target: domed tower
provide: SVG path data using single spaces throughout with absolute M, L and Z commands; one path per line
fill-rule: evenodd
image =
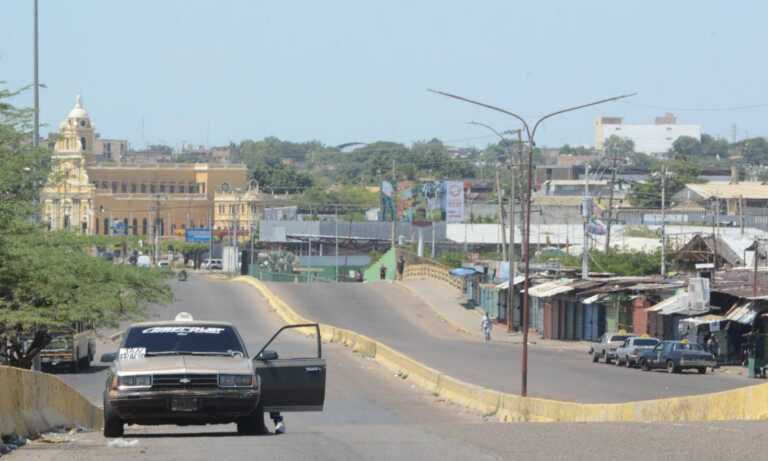
M 59 135 L 54 148 L 56 154 L 70 154 L 77 153 L 81 155 L 87 163 L 93 162 L 95 155 L 95 132 L 89 115 L 82 105 L 81 97 L 78 94 L 74 108 L 70 112 L 65 120 L 63 120 L 59 126 Z
M 83 107 L 80 96 L 78 96 L 74 107 L 59 127 L 59 135 L 56 141 L 52 158 L 51 174 L 46 185 L 41 191 L 42 215 L 44 222 L 50 230 L 66 230 L 89 234 L 94 232 L 94 217 L 95 187 L 89 181 L 86 164 L 94 161 L 94 130 L 88 114 Z

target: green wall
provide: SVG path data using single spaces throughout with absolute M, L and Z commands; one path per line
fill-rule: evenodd
M 395 280 L 396 270 L 396 249 L 392 248 L 384 254 L 380 259 L 371 264 L 364 273 L 364 281 L 367 282 L 376 281 L 380 280 L 380 268 L 383 264 L 387 269 L 386 280 Z

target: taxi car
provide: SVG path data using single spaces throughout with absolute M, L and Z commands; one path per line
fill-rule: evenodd
M 663 341 L 650 350 L 646 350 L 642 351 L 638 359 L 639 366 L 645 371 L 649 371 L 653 369 L 666 369 L 668 373 L 678 373 L 685 369 L 695 369 L 701 374 L 705 374 L 708 368 L 714 368 L 716 365 L 715 357 L 704 349 L 701 345 L 682 340 L 683 341 Z
M 102 362 L 111 362 L 103 395 L 104 437 L 121 437 L 126 424 L 158 425 L 163 424 L 190 425 L 237 423 L 237 433 L 246 435 L 267 433 L 264 412 L 307 411 L 322 411 L 325 397 L 326 365 L 322 355 L 319 326 L 315 324 L 287 325 L 279 330 L 252 359 L 236 329 L 231 323 L 194 320 L 189 314 L 181 313 L 172 322 L 151 322 L 134 324 L 126 330 L 118 352 L 102 355 Z M 283 332 L 294 328 L 314 328 L 316 332 L 317 352 L 315 357 L 282 359 L 267 347 Z

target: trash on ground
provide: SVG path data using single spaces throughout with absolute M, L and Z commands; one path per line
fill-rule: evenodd
M 107 446 L 110 448 L 129 448 L 138 446 L 140 440 L 136 439 L 128 440 L 121 438 L 116 438 L 108 441 Z

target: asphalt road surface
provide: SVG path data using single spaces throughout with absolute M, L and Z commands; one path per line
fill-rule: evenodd
M 306 318 L 353 330 L 379 340 L 435 369 L 468 382 L 511 393 L 519 393 L 521 345 L 501 342 L 486 343 L 454 329 L 440 319 L 431 308 L 406 289 L 395 284 L 383 282 L 360 284 L 292 284 L 268 283 L 269 288 L 292 306 Z M 663 371 L 646 372 L 603 364 L 593 364 L 585 351 L 534 346 L 529 346 L 529 370 L 528 383 L 529 395 L 562 400 L 609 403 L 706 393 L 755 384 L 755 381 L 736 375 L 687 373 L 670 375 Z
M 322 413 L 286 413 L 288 433 L 278 436 L 245 437 L 234 435 L 234 425 L 180 428 L 173 426 L 129 427 L 124 440 L 137 440 L 137 445 L 129 448 L 108 448 L 108 441 L 95 432 L 65 436 L 68 442 L 59 444 L 34 443 L 7 456 L 2 460 L 73 461 L 147 459 L 169 461 L 265 459 L 274 460 L 398 460 L 402 459 L 447 460 L 585 460 L 620 459 L 625 461 L 737 459 L 760 459 L 768 450 L 768 440 L 764 436 L 768 423 L 654 424 L 506 424 L 484 421 L 482 417 L 440 400 L 395 377 L 372 361 L 361 358 L 347 349 L 331 344 L 323 349 L 329 366 L 326 408 Z M 193 276 L 189 282 L 175 284 L 177 299 L 171 306 L 153 308 L 153 318 L 170 319 L 179 311 L 188 311 L 198 318 L 229 320 L 237 325 L 252 353 L 282 324 L 254 289 L 247 285 Z M 104 370 L 96 366 L 88 373 L 59 375 L 90 398 L 99 402 L 104 379 Z M 305 347 L 307 339 L 294 334 L 285 345 L 290 351 Z M 114 349 L 116 345 L 103 342 L 98 353 Z

